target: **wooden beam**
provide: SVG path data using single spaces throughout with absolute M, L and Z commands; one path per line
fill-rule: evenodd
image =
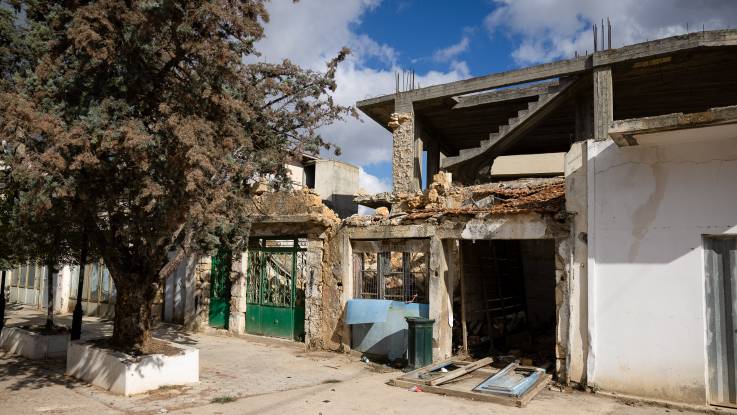
M 467 355 L 469 354 L 468 349 L 468 335 L 466 301 L 465 278 L 465 273 L 463 257 L 463 243 L 458 243 L 458 259 L 460 275 L 461 304 L 461 320 L 463 353 Z
M 532 86 L 502 89 L 472 95 L 460 96 L 454 98 L 458 103 L 451 108 L 454 110 L 495 103 L 524 98 L 535 97 L 544 93 L 554 92 L 550 90 L 560 85 L 558 80 L 536 84 Z

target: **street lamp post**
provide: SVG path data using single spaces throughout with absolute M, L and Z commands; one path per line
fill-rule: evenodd
M 0 293 L 0 330 L 1 332 L 4 326 L 5 316 L 5 307 L 6 303 L 5 296 L 6 272 L 6 270 L 2 270 L 1 274 Z

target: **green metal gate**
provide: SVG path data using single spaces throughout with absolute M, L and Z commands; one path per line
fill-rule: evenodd
M 248 253 L 246 333 L 299 340 L 304 340 L 304 280 L 303 275 L 306 249 L 300 247 L 298 239 L 283 240 L 265 239 L 258 238 L 250 244 Z
M 218 328 L 228 328 L 231 286 L 230 276 L 231 266 L 231 253 L 224 249 L 220 249 L 216 255 L 212 257 L 210 284 L 209 323 L 210 326 Z

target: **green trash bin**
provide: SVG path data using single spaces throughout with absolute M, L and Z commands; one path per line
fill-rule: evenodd
M 433 325 L 435 320 L 419 317 L 405 317 L 408 324 L 408 361 L 409 367 L 413 370 L 426 366 L 432 363 L 432 343 Z

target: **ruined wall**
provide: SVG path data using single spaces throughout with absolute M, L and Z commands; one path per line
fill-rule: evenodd
M 587 361 L 589 354 L 588 307 L 588 193 L 587 145 L 585 141 L 572 144 L 571 148 L 565 157 L 565 189 L 566 195 L 565 208 L 569 216 L 570 230 L 567 246 L 569 254 L 564 260 L 568 267 L 568 279 L 567 308 L 560 311 L 569 313 L 569 323 L 568 330 L 570 339 L 567 352 L 567 370 L 568 380 L 586 386 Z
M 305 318 L 306 344 L 309 349 L 322 349 L 342 352 L 346 350 L 344 346 L 342 314 L 343 310 L 342 298 L 343 294 L 343 288 L 341 270 L 341 259 L 336 242 L 335 233 L 331 233 L 323 240 L 311 240 L 308 244 L 308 258 L 309 270 L 306 298 L 306 313 Z
M 305 289 L 305 343 L 308 348 L 342 351 L 342 332 L 341 312 L 342 283 L 340 269 L 341 259 L 334 241 L 340 221 L 335 212 L 325 206 L 317 193 L 307 189 L 294 192 L 264 193 L 253 197 L 254 205 L 253 209 L 254 221 L 251 231 L 251 237 L 277 236 L 279 237 L 296 236 L 307 238 Z M 232 331 L 245 327 L 245 313 L 248 313 L 245 301 L 245 287 L 246 256 L 239 265 L 233 264 L 237 272 L 234 278 L 231 301 L 231 325 L 238 324 Z
M 589 142 L 590 195 L 589 216 L 589 265 L 590 327 L 592 331 L 593 355 L 589 361 L 589 384 L 607 390 L 649 397 L 694 403 L 706 403 L 705 379 L 706 369 L 705 275 L 702 235 L 737 234 L 737 139 L 723 139 L 702 142 L 654 146 L 617 147 L 612 141 Z

